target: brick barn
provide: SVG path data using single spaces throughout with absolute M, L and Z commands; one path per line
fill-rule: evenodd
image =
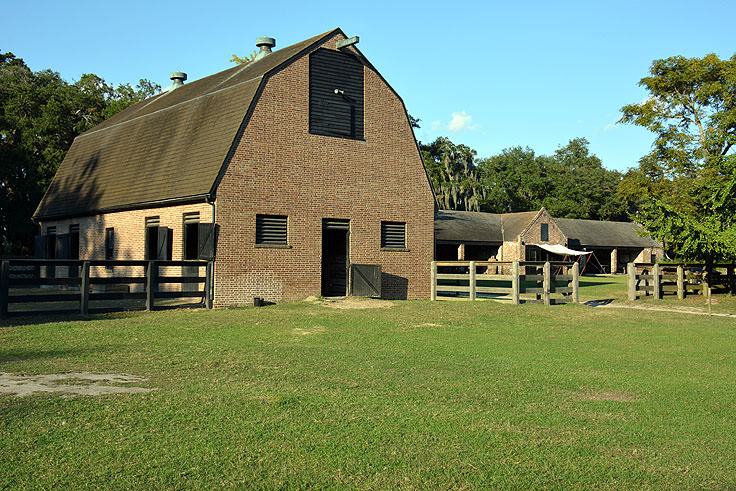
M 657 240 L 638 234 L 643 228 L 636 223 L 557 218 L 553 217 L 543 208 L 538 211 L 501 214 L 444 210 L 438 211 L 435 224 L 436 234 L 436 260 L 471 260 L 486 261 L 490 258 L 500 261 L 535 261 L 560 260 L 564 257 L 543 249 L 548 245 L 561 245 L 576 251 L 593 251 L 584 272 L 597 273 L 623 273 L 627 262 L 654 262 L 664 257 L 663 246 Z
M 311 295 L 345 295 L 348 290 L 350 264 L 381 265 L 380 288 L 383 298 L 429 298 L 430 264 L 433 258 L 435 199 L 401 98 L 340 28 L 271 53 L 275 40 L 260 37 L 257 60 L 184 84 L 185 74 L 175 73 L 172 89 L 135 104 L 76 138 L 33 217 L 42 226 L 36 252 L 47 258 L 182 260 L 214 258 L 214 301 L 216 306 L 247 305 L 256 296 L 272 301 L 291 301 Z

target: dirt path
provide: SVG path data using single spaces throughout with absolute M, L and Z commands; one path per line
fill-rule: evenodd
M 104 385 L 103 383 L 112 383 L 123 384 L 144 382 L 148 379 L 139 376 L 120 374 L 99 374 L 83 372 L 78 372 L 58 374 L 36 375 L 15 375 L 0 372 L 0 394 L 8 394 L 21 397 L 28 396 L 36 392 L 49 392 L 95 396 L 107 394 L 124 393 L 142 393 L 149 392 L 154 389 L 147 388 Z
M 713 313 L 709 315 L 707 311 L 683 307 L 667 307 L 645 306 L 644 305 L 638 306 L 627 304 L 618 304 L 614 302 L 606 303 L 598 303 L 593 301 L 591 302 L 585 302 L 585 305 L 596 308 L 609 308 L 630 309 L 677 313 L 696 315 L 712 316 L 736 318 L 736 315 L 725 313 Z

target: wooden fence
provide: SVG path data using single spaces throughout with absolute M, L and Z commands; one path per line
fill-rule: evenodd
M 627 267 L 628 283 L 628 299 L 632 301 L 641 296 L 652 296 L 657 299 L 661 299 L 666 295 L 676 295 L 680 300 L 691 294 L 707 295 L 709 288 L 722 289 L 736 294 L 736 277 L 734 273 L 734 264 L 714 264 L 708 267 L 704 264 L 680 263 L 657 264 L 643 263 L 628 263 Z M 718 269 L 726 269 L 726 275 L 722 274 Z
M 0 272 L 0 318 L 4 319 L 9 316 L 57 313 L 79 313 L 84 315 L 96 311 L 125 310 L 131 300 L 145 300 L 145 310 L 154 310 L 158 299 L 198 299 L 204 308 L 212 308 L 213 294 L 213 261 L 199 261 L 71 260 L 2 259 Z M 126 272 L 140 268 L 143 274 L 120 276 L 91 274 L 102 266 L 108 271 L 117 269 Z M 180 291 L 173 288 L 159 288 L 159 285 L 182 284 Z M 171 274 L 172 267 L 182 267 L 182 274 Z M 78 308 L 69 309 L 69 302 L 78 303 Z M 200 268 L 205 268 L 205 275 L 200 277 Z M 104 305 L 90 306 L 90 302 L 97 302 Z M 165 272 L 165 276 L 159 274 L 161 267 Z
M 575 262 L 517 262 L 465 261 L 432 261 L 431 300 L 437 300 L 439 296 L 453 296 L 475 300 L 480 297 L 511 302 L 515 304 L 526 303 L 542 303 L 546 305 L 579 302 L 579 265 Z M 524 294 L 532 295 L 532 298 L 521 298 Z

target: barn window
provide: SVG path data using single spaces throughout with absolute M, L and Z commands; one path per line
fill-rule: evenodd
M 194 260 L 198 259 L 199 231 L 199 226 L 200 216 L 199 212 L 183 213 L 183 246 L 182 251 L 184 260 Z
M 288 244 L 287 239 L 287 216 L 279 215 L 264 215 L 258 214 L 256 217 L 256 245 L 286 246 Z
M 541 242 L 545 242 L 549 241 L 549 224 L 545 223 L 544 223 L 542 224 L 541 225 Z
M 405 222 L 391 222 L 383 221 L 381 224 L 381 248 L 388 249 L 406 249 L 406 226 Z
M 106 228 L 105 233 L 105 260 L 114 260 L 114 228 Z
M 160 226 L 160 220 L 158 216 L 145 217 L 145 259 L 150 260 L 172 260 L 172 240 L 173 232 L 170 228 Z
M 326 49 L 319 49 L 310 55 L 309 110 L 309 131 L 314 134 L 362 140 L 364 136 L 363 132 L 364 120 L 363 116 L 364 84 L 363 64 L 354 55 Z

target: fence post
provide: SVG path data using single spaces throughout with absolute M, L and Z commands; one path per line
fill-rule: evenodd
M 6 319 L 8 316 L 9 288 L 10 264 L 8 260 L 3 260 L 1 265 L 0 274 L 0 319 Z
M 653 292 L 655 299 L 661 299 L 661 285 L 660 270 L 660 266 L 657 262 L 652 268 L 653 282 L 653 288 L 654 288 Z
M 580 302 L 579 295 L 579 264 L 576 260 L 572 268 L 572 300 L 575 304 Z
M 551 295 L 551 267 L 550 262 L 545 262 L 543 269 L 543 296 L 545 305 L 551 305 L 550 293 Z
M 431 264 L 431 301 L 437 301 L 437 265 L 436 261 L 432 261 Z
M 87 315 L 89 311 L 89 295 L 90 273 L 90 261 L 83 261 L 82 266 L 80 282 L 80 314 Z
M 208 309 L 212 309 L 213 305 L 213 267 L 214 265 L 212 261 L 208 261 L 206 266 L 205 273 L 205 307 Z
M 636 268 L 634 263 L 627 263 L 628 287 L 628 301 L 634 301 L 637 299 L 636 290 Z
M 512 264 L 512 303 L 518 305 L 520 302 L 520 266 L 518 261 L 514 261 Z
M 727 280 L 729 292 L 732 294 L 736 293 L 736 286 L 734 283 L 734 265 L 732 264 L 728 266 L 727 267 Z
M 155 304 L 155 292 L 157 280 L 157 274 L 158 274 L 156 261 L 149 261 L 147 266 L 146 273 L 146 310 L 150 311 L 154 310 Z
M 684 276 L 684 269 L 682 265 L 677 265 L 677 293 L 678 299 L 685 299 Z
M 476 300 L 476 261 L 469 261 L 469 300 L 473 301 Z

